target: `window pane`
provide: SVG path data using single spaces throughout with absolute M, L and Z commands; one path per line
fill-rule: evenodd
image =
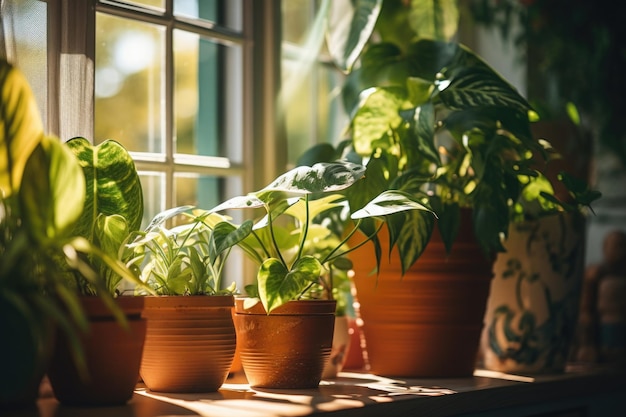
M 217 24 L 239 32 L 242 30 L 242 4 L 241 0 L 174 0 L 174 14 L 177 16 L 203 20 Z
M 203 38 L 195 34 L 175 29 L 174 33 L 175 85 L 174 102 L 176 138 L 175 153 L 181 154 L 226 157 L 239 163 L 242 159 L 242 69 L 242 55 L 240 46 L 226 46 Z
M 144 199 L 144 211 L 141 230 L 143 230 L 150 222 L 155 215 L 166 209 L 165 190 L 165 174 L 157 172 L 145 172 L 139 171 Z
M 191 173 L 177 173 L 175 176 L 175 206 L 187 205 L 191 205 L 206 209 L 212 208 L 228 198 L 243 194 L 241 180 L 235 177 L 221 177 L 195 174 Z
M 163 28 L 150 24 L 98 13 L 96 19 L 96 36 L 95 137 L 97 142 L 106 139 L 115 139 L 122 143 L 129 151 L 163 153 L 165 136 L 164 131 L 164 67 L 163 63 L 164 37 Z
M 281 2 L 282 14 L 282 37 L 283 41 L 296 44 L 303 44 L 310 27 L 315 11 L 315 4 L 310 0 L 284 0 Z

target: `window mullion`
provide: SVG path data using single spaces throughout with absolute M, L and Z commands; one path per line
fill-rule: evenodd
M 164 124 L 165 140 L 166 172 L 166 181 L 165 185 L 166 189 L 166 207 L 174 207 L 175 185 L 175 180 L 174 175 L 176 170 L 174 158 L 175 149 L 174 144 L 175 137 L 174 112 L 174 64 L 173 41 L 173 33 L 174 29 L 173 20 L 169 17 L 173 16 L 173 0 L 166 0 L 166 15 L 168 23 L 166 26 L 165 45 L 164 57 L 165 61 L 165 78 L 164 82 L 165 94 L 165 105 L 161 112 L 165 112 L 162 119 Z

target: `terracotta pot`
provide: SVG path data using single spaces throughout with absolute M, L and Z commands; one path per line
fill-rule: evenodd
M 539 220 L 510 224 L 508 238 L 504 244 L 507 251 L 499 254 L 494 264 L 494 276 L 484 321 L 485 325 L 481 341 L 482 365 L 488 369 L 502 372 L 531 374 L 538 373 L 556 373 L 564 371 L 576 330 L 584 268 L 584 221 L 582 217 L 564 214 L 545 217 Z
M 335 319 L 331 353 L 323 372 L 322 377 L 324 379 L 329 379 L 336 378 L 339 372 L 341 372 L 346 361 L 350 347 L 351 340 L 350 329 L 350 325 L 351 317 L 345 316 L 336 316 Z
M 415 265 L 402 277 L 398 257 L 393 255 L 389 263 L 383 258 L 378 278 L 372 272 L 375 267 L 375 258 L 370 244 L 356 251 L 358 258 L 352 256 L 355 273 L 354 280 L 363 324 L 362 328 L 371 372 L 380 375 L 407 377 L 460 377 L 473 375 L 491 276 L 491 264 L 475 240 L 472 228 L 471 211 L 462 211 L 461 229 L 449 257 L 436 227 L 426 249 Z M 382 253 L 388 253 L 386 227 L 379 236 L 383 246 Z
M 267 314 L 261 303 L 247 310 L 243 308 L 244 298 L 236 299 L 235 321 L 242 365 L 248 381 L 252 387 L 277 388 L 314 388 L 319 385 L 324 367 L 330 356 L 332 344 L 336 303 L 334 300 L 296 301 L 289 302 Z
M 234 358 L 236 346 L 236 338 L 232 315 L 234 296 L 147 296 L 143 316 L 149 321 L 140 373 L 146 386 L 152 391 L 185 393 L 202 392 L 216 392 L 221 386 L 227 377 Z
M 126 316 L 129 327 L 124 329 L 116 320 L 109 309 L 99 297 L 81 297 L 81 302 L 89 321 L 89 332 L 82 337 L 83 349 L 87 366 L 88 378 L 82 379 L 77 369 L 67 340 L 62 333 L 58 333 L 55 347 L 48 372 L 49 379 L 56 398 L 62 403 L 68 405 L 83 405 L 92 406 L 125 404 L 132 396 L 138 377 L 146 329 L 146 322 L 141 316 L 144 298 L 127 296 L 117 297 L 116 302 Z

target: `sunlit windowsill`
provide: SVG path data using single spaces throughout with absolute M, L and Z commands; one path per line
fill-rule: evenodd
M 607 407 L 605 398 L 613 398 L 620 403 L 626 392 L 626 373 L 612 368 L 592 368 L 577 366 L 568 368 L 567 373 L 555 375 L 526 376 L 505 374 L 479 370 L 470 378 L 430 379 L 395 379 L 382 377 L 363 372 L 342 372 L 337 379 L 322 381 L 318 389 L 299 390 L 251 389 L 242 373 L 238 373 L 228 379 L 219 392 L 199 394 L 172 394 L 151 392 L 139 384 L 132 399 L 124 406 L 83 409 L 62 406 L 51 396 L 40 398 L 37 410 L 19 416 L 60 417 L 86 415 L 91 417 L 106 416 L 141 417 L 168 416 L 212 416 L 245 417 L 326 415 L 339 416 L 421 415 L 436 416 L 466 415 L 470 416 L 529 415 L 564 409 L 582 410 L 580 414 L 553 414 L 558 416 L 599 415 L 589 411 L 596 401 Z M 522 410 L 527 407 L 530 414 L 501 414 L 501 410 Z M 621 404 L 623 408 L 618 415 L 626 415 L 626 404 Z

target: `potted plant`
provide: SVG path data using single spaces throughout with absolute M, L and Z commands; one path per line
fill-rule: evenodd
M 2 259 L 0 270 L 0 307 L 4 318 L 2 329 L 13 332 L 3 337 L 2 351 L 4 357 L 11 358 L 2 374 L 2 407 L 33 403 L 37 397 L 40 382 L 48 367 L 55 336 L 67 341 L 67 352 L 79 372 L 84 376 L 88 370 L 86 355 L 80 336 L 90 328 L 81 304 L 78 289 L 66 278 L 68 273 L 77 272 L 84 273 L 91 285 L 97 288 L 104 287 L 103 281 L 86 260 L 87 256 L 103 255 L 105 260 L 111 260 L 88 240 L 74 233 L 74 228 L 81 216 L 86 195 L 85 175 L 76 157 L 58 138 L 45 135 L 34 98 L 27 82 L 20 71 L 5 61 L 0 61 L 1 122 L 0 137 L 0 252 Z M 120 264 L 110 262 L 115 268 Z
M 345 261 L 345 254 L 368 241 L 368 236 L 349 248 L 345 246 L 351 232 L 323 251 L 310 251 L 316 238 L 323 238 L 327 235 L 314 225 L 313 220 L 346 200 L 341 192 L 361 181 L 365 170 L 363 166 L 342 161 L 331 163 L 322 163 L 309 167 L 301 166 L 284 173 L 265 188 L 247 195 L 233 198 L 213 208 L 211 212 L 233 209 L 254 208 L 264 209 L 265 215 L 253 225 L 251 234 L 238 244 L 259 266 L 256 282 L 246 287 L 248 298 L 236 298 L 235 322 L 243 369 L 251 385 L 257 387 L 286 388 L 310 388 L 318 385 L 331 348 L 336 302 L 333 298 L 332 283 L 324 280 L 333 277 L 329 272 L 331 265 L 338 266 Z M 356 232 L 363 219 L 372 218 L 385 219 L 389 214 L 410 210 L 419 210 L 432 215 L 424 197 L 409 196 L 399 191 L 385 191 L 360 210 L 350 216 L 355 222 L 352 233 Z M 311 291 L 320 288 L 324 291 Z
M 525 187 L 539 178 L 547 162 L 556 155 L 547 141 L 532 137 L 530 126 L 536 115 L 524 97 L 484 61 L 464 45 L 449 40 L 455 32 L 458 13 L 455 2 L 432 12 L 433 20 L 421 19 L 428 14 L 427 5 L 389 0 L 384 2 L 375 27 L 376 36 L 367 43 L 360 58 L 360 66 L 349 74 L 345 90 L 351 120 L 347 138 L 335 148 L 331 144 L 318 145 L 307 152 L 298 163 L 305 164 L 341 157 L 367 165 L 365 179 L 347 191 L 351 210 L 357 210 L 374 195 L 384 190 L 395 189 L 409 193 L 427 193 L 438 220 L 412 212 L 395 215 L 387 222 L 388 240 L 398 248 L 398 264 L 376 265 L 370 253 L 355 261 L 355 280 L 372 372 L 398 376 L 466 376 L 473 372 L 491 276 L 491 267 L 494 254 L 503 250 L 502 238 L 506 237 L 513 212 L 512 203 L 518 200 Z M 389 247 L 381 248 L 387 238 L 373 239 L 376 253 L 392 253 Z M 536 198 L 555 201 L 552 191 L 544 190 Z M 424 32 L 424 23 L 430 23 L 442 31 Z M 366 223 L 361 226 L 367 235 L 373 227 Z M 382 309 L 370 309 L 370 303 L 377 303 Z M 416 294 L 420 299 L 410 298 L 407 294 Z
M 143 381 L 150 390 L 169 392 L 208 392 L 217 391 L 227 378 L 235 354 L 236 338 L 232 315 L 236 287 L 234 283 L 222 289 L 223 271 L 231 249 L 251 232 L 251 222 L 247 222 L 238 227 L 231 224 L 222 216 L 189 206 L 183 206 L 170 209 L 156 215 L 146 229 L 138 233 L 127 245 L 127 258 L 131 266 L 138 271 L 143 282 L 154 291 L 155 295 L 146 297 L 143 316 L 149 320 L 143 358 L 140 371 Z M 178 226 L 167 228 L 165 222 L 181 214 L 189 220 Z
M 138 378 L 146 329 L 146 320 L 141 317 L 144 298 L 123 294 L 121 283 L 126 282 L 141 286 L 141 281 L 119 258 L 123 244 L 133 231 L 139 229 L 143 214 L 143 196 L 140 180 L 133 161 L 126 149 L 116 141 L 107 140 L 94 147 L 86 138 L 72 138 L 64 144 L 76 157 L 83 171 L 87 192 L 81 215 L 73 228 L 73 234 L 82 237 L 96 249 L 85 257 L 85 261 L 93 268 L 66 272 L 66 278 L 80 295 L 79 302 L 89 321 L 88 331 L 83 334 L 81 339 L 87 367 L 84 371 L 74 365 L 65 337 L 58 337 L 48 374 L 55 395 L 60 402 L 66 404 L 98 405 L 123 404 L 131 398 Z

